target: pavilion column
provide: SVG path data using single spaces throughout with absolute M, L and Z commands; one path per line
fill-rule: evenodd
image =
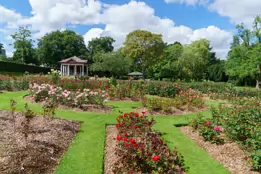
M 67 70 L 68 71 L 67 74 L 69 77 L 70 73 L 69 75 L 70 71 L 70 65 L 68 65 Z
M 62 67 L 63 67 L 61 63 L 60 67 L 60 71 L 62 74 Z
M 84 76 L 84 63 L 82 66 L 82 76 Z
M 76 77 L 77 73 L 77 68 L 76 70 L 77 66 L 75 64 L 74 66 L 74 74 Z

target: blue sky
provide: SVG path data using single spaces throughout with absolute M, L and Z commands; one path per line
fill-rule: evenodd
M 163 35 L 163 40 L 170 43 L 178 41 L 184 44 L 188 44 L 196 40 L 203 38 L 210 40 L 212 46 L 220 58 L 225 59 L 235 30 L 236 23 L 244 22 L 247 26 L 251 26 L 253 18 L 258 15 L 261 4 L 261 0 L 165 0 L 145 0 L 141 1 L 119 0 L 28 0 L 11 0 L 0 0 L 0 42 L 4 44 L 7 50 L 7 54 L 11 56 L 14 49 L 9 45 L 12 41 L 9 36 L 16 31 L 19 26 L 30 25 L 32 30 L 34 39 L 39 39 L 47 33 L 57 30 L 62 30 L 68 28 L 73 30 L 80 34 L 84 37 L 86 44 L 93 38 L 103 36 L 112 36 L 116 41 L 114 45 L 116 49 L 121 47 L 127 34 L 132 31 L 138 29 L 144 29 L 155 33 L 159 33 Z

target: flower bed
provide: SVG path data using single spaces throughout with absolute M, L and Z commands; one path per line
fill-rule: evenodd
M 184 91 L 180 91 L 177 95 L 176 93 L 176 97 L 172 99 L 170 98 L 155 97 L 145 98 L 142 102 L 143 106 L 147 108 L 150 113 L 155 112 L 163 113 L 168 114 L 175 114 L 175 112 L 181 113 L 178 111 L 193 111 L 204 108 L 205 100 L 206 99 L 202 98 L 199 92 L 196 92 L 191 89 L 188 89 Z
M 30 109 L 30 112 L 20 113 L 13 113 L 5 111 L 0 111 L 0 123 L 1 127 L 0 136 L 0 173 L 3 174 L 17 173 L 46 174 L 53 173 L 58 165 L 59 165 L 65 153 L 78 133 L 80 127 L 80 123 L 61 119 L 57 119 L 45 116 L 36 116 Z
M 205 141 L 209 141 L 216 144 L 222 144 L 226 142 L 226 138 L 236 142 L 249 153 L 249 163 L 255 171 L 256 170 L 261 171 L 261 153 L 260 149 L 261 145 L 261 110 L 260 105 L 254 106 L 256 105 L 246 105 L 242 106 L 235 106 L 231 108 L 219 106 L 221 107 L 218 109 L 212 109 L 213 118 L 205 118 L 201 116 L 197 119 L 192 121 L 191 125 L 194 131 L 199 131 L 200 136 L 203 136 Z M 222 137 L 222 133 L 226 137 Z
M 103 106 L 104 102 L 106 102 L 107 93 L 103 90 L 92 90 L 88 89 L 78 90 L 77 92 L 67 91 L 69 90 L 64 90 L 60 87 L 58 87 L 46 84 L 39 85 L 35 83 L 35 84 L 31 85 L 29 90 L 34 101 L 37 102 L 49 101 L 62 105 L 70 107 L 83 108 L 88 107 L 90 104 Z
M 184 165 L 184 160 L 182 155 L 178 153 L 176 149 L 172 153 L 168 147 L 161 138 L 160 133 L 154 132 L 151 127 L 155 124 L 155 120 L 150 120 L 146 118 L 145 113 L 141 115 L 132 112 L 118 117 L 117 132 L 118 133 L 116 139 L 117 143 L 115 153 L 120 160 L 116 160 L 113 166 L 112 172 L 117 173 L 156 173 L 160 174 L 167 173 L 183 173 L 186 171 L 186 167 Z

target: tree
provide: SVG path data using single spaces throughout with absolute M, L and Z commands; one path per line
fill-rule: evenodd
M 179 63 L 179 61 L 178 61 L 181 56 L 183 52 L 183 47 L 180 43 L 176 42 L 175 43 L 167 46 L 164 50 L 162 55 L 162 59 L 154 68 L 154 72 L 158 78 L 161 78 L 166 77 L 171 79 L 172 80 L 174 78 L 178 78 L 180 70 Z
M 31 31 L 27 28 L 29 27 L 20 27 L 19 30 L 19 32 L 15 32 L 15 34 L 10 36 L 14 39 L 14 43 L 13 44 L 15 49 L 16 49 L 13 56 L 13 60 L 24 63 L 28 64 L 30 63 L 34 64 L 38 64 L 37 58 L 36 58 L 35 54 L 35 50 L 33 47 L 33 41 L 31 38 Z
M 113 51 L 114 49 L 113 45 L 112 44 L 116 41 L 113 38 L 109 37 L 102 37 L 98 38 L 95 38 L 90 41 L 89 42 L 87 48 L 89 52 L 91 59 L 92 62 L 93 60 L 93 56 L 94 58 L 95 54 L 102 52 L 103 53 L 108 53 Z
M 209 65 L 210 56 L 210 52 L 209 48 L 210 44 L 208 40 L 204 39 L 202 39 L 197 41 L 196 41 L 191 44 L 184 47 L 184 50 L 182 55 L 179 60 L 182 68 L 182 71 L 187 78 L 191 78 L 195 80 L 200 80 L 204 77 L 207 70 L 207 66 Z
M 55 31 L 51 33 L 45 35 L 44 37 L 39 40 L 38 45 L 37 55 L 38 55 L 42 63 L 48 65 L 48 66 L 57 67 L 59 61 L 63 59 L 75 56 L 77 56 L 83 59 L 88 59 L 87 55 L 88 55 L 87 49 L 84 43 L 84 40 L 82 36 L 77 34 L 74 31 L 66 30 L 62 32 L 60 31 Z
M 105 53 L 97 53 L 94 58 L 95 59 L 95 63 L 92 66 L 93 71 L 99 71 L 106 72 L 110 72 L 112 76 L 117 77 L 122 76 L 120 75 L 125 75 L 127 74 L 132 63 L 131 59 L 123 56 L 120 51 L 115 51 L 117 52 Z
M 257 16 L 254 21 L 253 24 L 253 28 L 252 30 L 244 28 L 244 24 L 238 25 L 237 27 L 238 31 L 234 38 L 234 41 L 228 55 L 228 59 L 226 65 L 225 64 L 226 73 L 230 78 L 235 79 L 239 82 L 244 82 L 246 86 L 249 82 L 251 84 L 256 82 L 256 87 L 259 88 L 259 81 L 261 80 L 259 76 L 259 72 L 257 66 L 260 64 L 261 60 L 260 52 L 261 50 L 261 31 L 260 33 L 261 25 L 261 17 Z M 237 38 L 242 39 L 240 40 L 244 42 L 239 42 Z M 250 34 L 253 33 L 252 35 Z
M 146 70 L 150 67 L 154 65 L 159 62 L 164 48 L 165 48 L 165 44 L 162 39 L 162 35 L 158 34 L 154 34 L 148 31 L 141 30 L 137 30 L 128 34 L 126 39 L 124 43 L 123 53 L 128 57 L 130 57 L 134 62 L 137 67 L 136 69 L 141 69 L 144 76 L 146 76 Z
M 254 21 L 253 25 L 253 29 L 254 31 L 253 32 L 255 35 L 257 39 L 259 44 L 261 44 L 261 16 L 257 16 Z

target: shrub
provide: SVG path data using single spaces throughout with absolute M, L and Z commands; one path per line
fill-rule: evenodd
M 204 118 L 201 116 L 197 119 L 192 121 L 190 124 L 193 128 L 193 130 L 199 130 L 200 135 L 204 137 L 205 141 L 210 141 L 214 143 L 220 144 L 220 139 L 222 139 L 219 132 L 223 130 L 227 138 L 236 142 L 242 146 L 245 150 L 249 152 L 250 162 L 251 166 L 255 169 L 260 171 L 261 169 L 260 151 L 261 143 L 261 110 L 260 105 L 249 105 L 235 106 L 232 108 L 224 107 L 220 106 L 219 109 L 212 109 L 212 113 L 213 119 L 208 118 Z M 222 129 L 215 129 L 219 130 L 216 134 L 213 130 L 217 127 Z
M 199 108 L 203 108 L 204 106 L 205 99 L 202 98 L 199 92 L 196 92 L 189 88 L 184 91 L 181 90 L 178 95 L 177 93 L 176 96 L 176 97 L 172 99 L 173 98 L 162 98 L 158 97 L 146 98 L 142 101 L 143 106 L 148 108 L 151 111 L 157 111 L 164 110 L 162 111 L 167 112 L 171 113 L 173 108 L 177 108 L 180 109 L 185 106 L 188 109 Z
M 171 152 L 160 136 L 161 134 L 153 131 L 152 128 L 156 121 L 147 119 L 146 116 L 131 112 L 122 116 L 119 116 L 117 125 L 118 133 L 116 140 L 118 142 L 116 154 L 122 159 L 114 164 L 113 172 L 118 173 L 157 173 L 161 174 L 166 173 L 184 173 L 186 170 L 183 157 L 180 153 L 179 155 L 176 148 L 172 154 Z M 118 166 L 124 166 L 120 168 Z
M 46 84 L 39 85 L 37 84 L 33 84 L 35 85 L 31 85 L 29 90 L 35 101 L 38 102 L 46 100 L 51 100 L 60 104 L 68 106 L 80 107 L 84 104 L 98 104 L 103 105 L 104 102 L 107 96 L 106 91 L 102 90 L 94 90 L 86 89 L 80 90 L 80 88 L 77 92 L 67 91 L 69 90 L 64 90 L 60 87 L 58 87 Z

